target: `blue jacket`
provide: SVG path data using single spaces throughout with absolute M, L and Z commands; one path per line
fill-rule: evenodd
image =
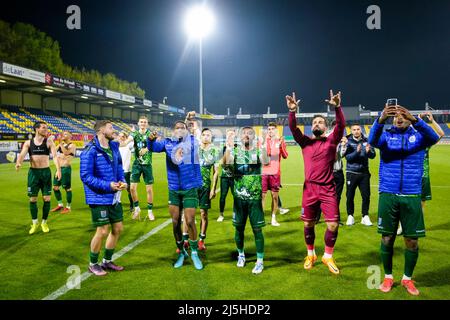
M 110 186 L 111 182 L 125 182 L 121 156 L 119 150 L 119 143 L 113 141 L 109 142 L 109 146 L 113 154 L 113 161 L 111 161 L 107 153 L 101 148 L 97 137 L 95 137 L 86 147 L 81 154 L 80 159 L 80 176 L 84 186 L 86 203 L 90 205 L 112 205 L 114 200 L 115 193 Z
M 368 140 L 363 134 L 358 142 L 351 134 L 348 138 L 347 147 L 345 155 L 347 161 L 346 168 L 346 172 L 359 173 L 369 172 L 369 166 L 368 159 L 372 159 L 376 157 L 375 149 L 371 145 L 369 151 L 370 152 L 366 153 L 366 147 Z M 361 149 L 360 152 L 357 151 L 358 145 L 361 145 Z
M 423 167 L 425 149 L 433 145 L 439 140 L 439 136 L 435 133 L 433 129 L 420 119 L 413 125 L 403 131 L 400 130 L 394 126 L 383 132 L 384 125 L 378 123 L 378 118 L 374 123 L 369 136 L 369 143 L 373 146 L 380 149 L 381 158 L 379 172 L 379 191 L 389 193 L 395 194 L 416 195 L 421 194 Z
M 169 190 L 174 191 L 188 190 L 194 188 L 198 188 L 202 187 L 202 180 L 199 161 L 199 144 L 195 137 L 190 135 L 184 139 L 167 138 L 160 140 L 149 140 L 148 143 L 150 151 L 158 153 L 165 152 L 166 154 L 166 160 L 168 184 Z M 180 161 L 176 159 L 175 154 L 179 148 L 183 148 L 183 157 Z

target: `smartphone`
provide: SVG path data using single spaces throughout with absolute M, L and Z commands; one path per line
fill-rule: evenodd
M 390 106 L 395 106 L 399 103 L 398 102 L 397 98 L 389 98 L 391 99 L 387 99 L 387 105 Z

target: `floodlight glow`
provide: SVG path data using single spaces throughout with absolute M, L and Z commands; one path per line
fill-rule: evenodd
M 198 6 L 194 7 L 189 10 L 186 15 L 185 22 L 185 27 L 186 31 L 191 38 L 201 39 L 210 34 L 214 27 L 215 20 L 213 15 L 210 10 L 208 10 L 203 4 Z

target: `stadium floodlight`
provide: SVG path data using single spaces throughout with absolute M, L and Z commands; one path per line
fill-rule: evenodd
M 50 93 L 54 92 L 54 90 L 46 88 L 45 87 L 44 91 L 48 92 L 52 92 Z
M 189 37 L 199 42 L 199 74 L 200 72 L 199 81 L 199 108 L 200 114 L 203 114 L 203 86 L 202 63 L 202 40 L 213 31 L 215 23 L 215 18 L 211 11 L 204 5 L 197 5 L 188 10 L 186 15 L 185 22 L 185 29 Z
M 214 25 L 215 20 L 213 15 L 211 11 L 204 5 L 197 5 L 188 10 L 185 20 L 185 27 L 186 31 L 190 37 L 200 40 L 205 37 L 212 32 Z
M 90 99 L 86 96 L 82 95 L 81 98 L 84 99 Z
M 114 104 L 114 102 L 110 101 L 108 101 L 108 104 Z
M 130 105 L 129 108 L 134 109 L 134 106 L 132 105 Z
M 6 83 L 6 81 L 2 79 L 0 79 L 0 83 Z

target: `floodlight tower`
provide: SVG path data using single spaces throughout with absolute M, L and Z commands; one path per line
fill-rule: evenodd
M 214 17 L 212 13 L 204 4 L 192 7 L 186 14 L 185 23 L 185 29 L 190 39 L 194 41 L 198 41 L 199 49 L 199 110 L 200 114 L 203 114 L 203 70 L 202 61 L 202 42 L 205 37 L 211 33 L 214 27 L 215 21 Z

